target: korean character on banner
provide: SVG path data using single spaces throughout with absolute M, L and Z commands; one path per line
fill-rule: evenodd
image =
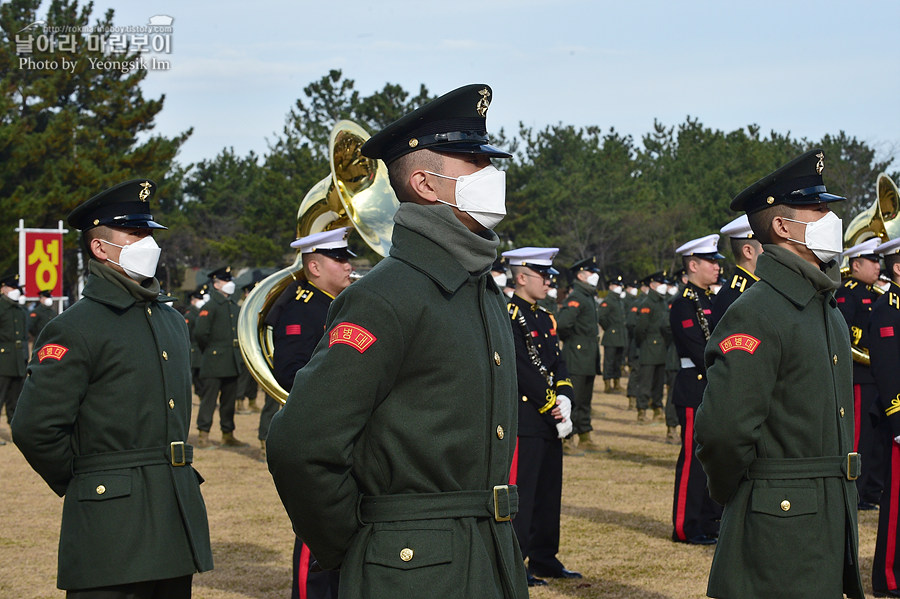
M 135 52 L 142 53 L 149 51 L 149 39 L 147 34 L 133 34 L 131 37 L 131 50 Z
M 107 42 L 107 49 L 110 53 L 117 54 L 122 54 L 128 52 L 128 37 L 124 34 L 114 33 L 109 35 Z
M 154 34 L 151 40 L 151 45 L 154 52 L 159 53 L 171 53 L 171 34 Z
M 86 36 L 87 46 L 88 51 L 93 52 L 104 52 L 106 37 L 100 34 L 92 33 Z
M 69 33 L 56 36 L 56 43 L 59 51 L 73 53 L 76 51 L 76 38 L 75 34 Z
M 33 45 L 34 39 L 32 35 L 28 33 L 27 37 L 23 36 L 19 34 L 16 35 L 16 50 L 17 54 L 33 54 Z

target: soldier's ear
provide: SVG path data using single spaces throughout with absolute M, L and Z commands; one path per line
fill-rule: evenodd
M 436 202 L 438 198 L 434 185 L 434 180 L 437 178 L 427 173 L 422 169 L 418 169 L 409 174 L 408 184 L 414 196 L 418 198 L 417 203 L 428 203 L 432 204 Z
M 777 215 L 772 217 L 772 226 L 771 228 L 773 236 L 778 240 L 787 240 L 792 237 L 788 229 L 787 222 L 782 216 Z
M 892 274 L 892 278 L 897 279 L 895 278 L 900 278 L 900 262 L 898 262 L 893 264 L 891 268 Z

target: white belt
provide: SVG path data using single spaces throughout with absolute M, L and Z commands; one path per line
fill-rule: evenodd
M 680 361 L 681 368 L 694 368 L 696 367 L 691 358 L 681 358 Z

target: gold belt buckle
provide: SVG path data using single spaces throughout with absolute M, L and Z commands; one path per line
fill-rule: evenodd
M 177 441 L 170 444 L 170 457 L 171 465 L 177 467 L 186 465 L 186 455 L 184 445 L 186 444 L 182 441 Z M 180 448 L 180 460 L 176 460 L 176 448 Z
M 499 493 L 501 490 L 506 493 L 507 503 L 509 503 L 509 489 L 508 485 L 498 485 L 493 487 L 494 509 L 494 516 L 496 521 L 500 522 L 511 521 L 510 506 L 507 506 L 508 510 L 505 516 L 500 516 L 499 505 Z
M 858 458 L 859 453 L 855 452 L 851 452 L 847 454 L 847 471 L 846 476 L 848 480 L 852 481 L 858 479 L 858 474 L 852 474 L 852 464 L 853 458 Z

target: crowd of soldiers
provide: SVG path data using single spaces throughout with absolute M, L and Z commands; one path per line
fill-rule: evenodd
M 900 419 L 900 344 L 900 241 L 868 240 L 845 251 L 850 275 L 840 284 L 841 224 L 827 204 L 844 199 L 826 192 L 822 150 L 812 150 L 765 176 L 735 197 L 730 207 L 746 215 L 677 248 L 682 270 L 653 272 L 640 280 L 607 272 L 590 256 L 558 272 L 553 263 L 559 248 L 523 247 L 501 252 L 494 228 L 506 213 L 504 175 L 491 162 L 511 155 L 489 144 L 485 124 L 492 91 L 484 84 L 456 89 L 394 122 L 361 146 L 363 156 L 385 161 L 398 200 L 390 255 L 352 286 L 348 227 L 308 235 L 290 243 L 302 256 L 302 269 L 265 316 L 273 337 L 273 376 L 289 394 L 283 408 L 268 394 L 260 413 L 260 451 L 295 529 L 293 597 L 347 597 L 421 596 L 451 579 L 461 596 L 522 598 L 549 579 L 581 579 L 559 560 L 563 457 L 600 451 L 591 406 L 597 375 L 605 393 L 620 394 L 638 423 L 666 422 L 665 442 L 680 445 L 675 467 L 671 538 L 680 543 L 717 546 L 709 581 L 709 596 L 864 596 L 859 574 L 856 510 L 881 509 L 872 579 L 876 596 L 900 596 L 896 578 Z M 218 268 L 190 295 L 183 315 L 154 278 L 159 255 L 150 203 L 157 186 L 140 178 L 107 189 L 78 206 L 68 217 L 89 259 L 83 298 L 54 319 L 21 309 L 16 275 L 0 278 L 0 391 L 15 441 L 30 464 L 64 501 L 57 584 L 72 598 L 190 597 L 192 575 L 214 567 L 207 520 L 189 437 L 193 392 L 199 397 L 197 450 L 219 445 L 210 435 L 217 405 L 222 446 L 246 446 L 234 434 L 238 401 L 257 407 L 238 341 L 239 294 L 231 266 Z M 726 237 L 736 265 L 727 276 L 721 274 L 720 234 Z M 36 342 L 29 362 L 28 322 Z M 882 256 L 888 273 L 880 282 Z

